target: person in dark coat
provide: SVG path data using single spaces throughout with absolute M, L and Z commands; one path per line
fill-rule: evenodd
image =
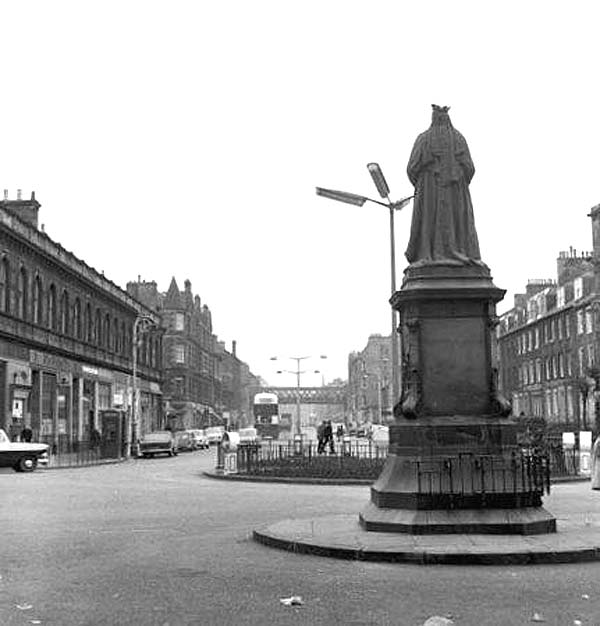
M 330 453 L 335 453 L 333 434 L 331 420 L 327 420 L 325 423 L 324 434 L 324 440 L 323 449 L 329 444 L 330 449 Z
M 325 444 L 325 422 L 321 422 L 317 428 L 317 438 L 318 442 L 317 453 L 320 454 L 324 452 Z
M 32 441 L 33 432 L 32 432 L 31 428 L 25 426 L 22 430 L 20 435 L 21 441 L 29 443 Z

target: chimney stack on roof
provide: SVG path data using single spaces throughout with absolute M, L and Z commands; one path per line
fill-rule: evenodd
M 24 222 L 37 229 L 38 227 L 38 216 L 40 204 L 35 197 L 35 192 L 32 192 L 30 200 L 24 200 L 22 197 L 22 189 L 17 190 L 17 200 L 10 200 L 8 197 L 8 190 L 4 189 L 4 199 L 0 203 L 0 207 L 15 215 Z

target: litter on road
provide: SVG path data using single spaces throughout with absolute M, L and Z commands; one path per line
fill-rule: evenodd
M 430 616 L 424 623 L 423 626 L 451 626 L 455 624 L 453 620 L 447 617 L 439 616 Z
M 288 606 L 295 606 L 302 605 L 303 603 L 302 598 L 299 596 L 292 596 L 288 598 L 281 598 L 280 601 L 283 605 Z

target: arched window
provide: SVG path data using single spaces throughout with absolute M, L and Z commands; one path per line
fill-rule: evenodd
M 147 363 L 150 368 L 154 365 L 154 340 L 152 336 L 149 336 L 148 341 L 147 348 L 148 346 Z
M 10 313 L 10 266 L 7 258 L 5 256 L 0 263 L 0 311 Z
M 101 346 L 103 337 L 102 330 L 102 315 L 100 309 L 96 309 L 95 324 L 95 338 L 97 346 Z
M 121 322 L 121 348 L 120 350 L 121 354 L 127 354 L 128 349 L 127 346 L 127 338 L 126 333 L 125 322 Z
M 113 318 L 113 347 L 115 354 L 118 354 L 120 350 L 120 344 L 119 323 L 117 318 Z
M 48 313 L 48 327 L 55 331 L 57 324 L 57 312 L 56 289 L 54 284 L 51 284 L 49 288 L 48 295 L 48 307 L 47 305 Z
M 17 279 L 16 302 L 16 315 L 22 319 L 27 319 L 28 305 L 28 277 L 26 268 L 21 266 Z
M 42 283 L 39 274 L 35 279 L 33 289 L 33 320 L 34 324 L 42 325 L 43 317 L 43 296 Z
M 94 343 L 94 329 L 92 313 L 91 306 L 89 302 L 86 305 L 85 314 L 86 330 L 85 337 L 88 343 Z
M 73 311 L 73 330 L 74 334 L 77 339 L 82 339 L 82 331 L 81 308 L 81 303 L 79 297 L 77 297 L 74 304 Z
M 60 316 L 60 331 L 62 334 L 69 335 L 69 299 L 67 291 L 64 289 L 61 297 Z
M 111 349 L 111 336 L 110 319 L 110 315 L 106 312 L 104 320 L 104 345 L 107 349 Z

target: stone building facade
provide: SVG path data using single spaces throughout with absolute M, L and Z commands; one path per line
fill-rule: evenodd
M 160 316 L 163 329 L 163 364 L 165 410 L 169 421 L 176 429 L 205 428 L 212 425 L 232 426 L 242 423 L 247 414 L 248 398 L 247 388 L 253 378 L 247 365 L 237 358 L 235 341 L 230 353 L 213 332 L 212 317 L 209 307 L 202 303 L 199 296 L 193 294 L 190 280 L 186 280 L 181 292 L 174 277 L 166 293 L 159 292 L 155 281 L 143 281 L 138 277 L 138 281 L 127 283 L 127 292 L 142 302 Z
M 591 210 L 593 233 L 593 251 L 579 253 L 574 249 L 558 254 L 556 279 L 528 281 L 525 293 L 515 295 L 514 307 L 499 317 L 498 334 L 499 368 L 499 388 L 511 402 L 514 416 L 543 418 L 551 430 L 558 432 L 597 429 L 597 388 L 600 377 L 598 349 L 600 338 L 600 204 Z
M 125 420 L 124 431 L 130 434 L 133 361 L 133 327 L 138 316 L 145 315 L 158 326 L 158 316 L 102 275 L 54 241 L 38 228 L 39 204 L 35 198 L 10 200 L 6 191 L 0 206 L 0 426 L 15 438 L 25 425 L 33 430 L 34 438 L 57 444 L 88 441 L 94 429 L 102 433 L 102 409 L 121 409 Z M 161 338 L 158 330 L 141 335 L 138 350 L 137 385 L 140 400 L 138 416 L 140 433 L 159 427 L 162 421 L 161 368 Z
M 392 416 L 392 375 L 391 352 L 391 337 L 374 334 L 369 336 L 366 347 L 361 352 L 352 352 L 348 359 L 348 383 L 347 390 L 348 398 L 347 402 L 348 418 L 351 423 L 357 425 L 370 423 L 375 424 L 386 423 Z

